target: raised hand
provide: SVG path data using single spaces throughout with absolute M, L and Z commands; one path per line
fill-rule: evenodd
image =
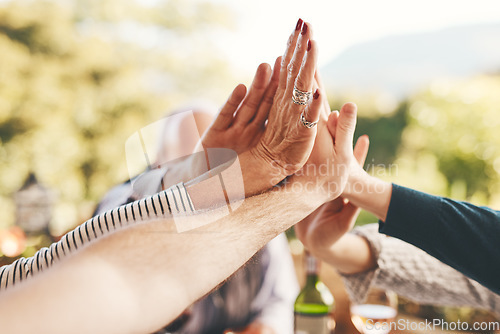
M 299 19 L 295 29 L 289 38 L 284 56 L 276 61 L 275 69 L 280 65 L 279 80 L 277 89 L 269 115 L 267 127 L 261 139 L 251 152 L 257 160 L 263 162 L 264 172 L 273 174 L 273 184 L 296 172 L 305 164 L 312 150 L 317 132 L 315 125 L 308 129 L 300 120 L 303 113 L 305 121 L 313 123 L 318 122 L 322 99 L 319 90 L 313 93 L 317 56 L 317 45 L 312 39 L 312 31 L 309 23 L 304 23 Z M 301 92 L 308 92 L 312 97 L 311 102 L 304 98 L 304 104 L 295 103 L 292 99 L 293 94 L 301 96 Z M 268 181 L 267 188 L 272 185 Z M 300 92 L 294 91 L 294 87 Z
M 249 90 L 242 84 L 238 85 L 233 91 L 214 121 L 203 135 L 200 143 L 205 148 L 226 148 L 234 150 L 238 154 L 243 153 L 256 145 L 261 138 L 264 132 L 267 119 L 278 84 L 279 72 L 279 66 L 272 70 L 269 64 L 262 63 L 258 68 Z
M 308 249 L 315 254 L 323 254 L 328 253 L 333 245 L 346 233 L 351 230 L 359 214 L 360 209 L 342 197 L 339 197 L 324 204 L 300 222 L 295 225 L 295 231 L 297 236 Z M 354 149 L 354 155 L 360 166 L 363 166 L 368 151 L 369 143 L 367 136 L 361 136 L 358 140 Z
M 311 25 L 299 19 L 294 31 L 289 38 L 284 56 L 277 59 L 270 78 L 268 65 L 260 65 L 253 84 L 245 98 L 245 88 L 241 86 L 236 87 L 215 121 L 202 139 L 202 143 L 205 148 L 215 147 L 230 148 L 237 152 L 244 182 L 246 196 L 258 193 L 266 190 L 300 169 L 308 160 L 314 145 L 317 132 L 316 123 L 319 119 L 323 101 L 322 94 L 318 88 L 314 93 L 317 55 L 317 45 L 312 39 Z
M 230 148 L 226 142 L 222 145 L 223 140 L 217 138 L 232 137 L 236 135 L 243 137 L 234 149 L 242 153 L 238 155 L 246 196 L 252 195 L 267 190 L 298 170 L 304 165 L 311 153 L 317 133 L 315 124 L 318 120 L 323 101 L 319 90 L 313 93 L 317 56 L 317 45 L 312 39 L 312 33 L 310 25 L 299 20 L 289 39 L 284 56 L 277 59 L 268 85 L 265 90 L 262 83 L 267 76 L 258 72 L 249 93 L 240 106 L 236 107 L 244 94 L 243 88 L 237 87 L 214 123 L 211 130 L 204 138 L 203 144 L 209 146 L 219 146 Z M 231 171 L 232 175 L 237 178 L 236 171 Z M 252 140 L 250 133 L 256 135 Z M 252 95 L 252 87 L 256 93 Z
M 292 183 L 289 187 L 295 191 L 299 190 L 305 194 L 314 194 L 319 196 L 323 199 L 323 203 L 336 198 L 341 195 L 345 188 L 348 180 L 362 170 L 354 158 L 352 145 L 356 121 L 356 105 L 352 103 L 347 103 L 341 108 L 340 115 L 335 112 L 330 114 L 326 122 L 321 119 L 318 125 L 318 133 L 313 150 L 305 166 L 288 180 Z

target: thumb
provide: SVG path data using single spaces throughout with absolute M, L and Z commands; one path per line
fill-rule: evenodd
M 369 147 L 369 137 L 366 135 L 362 135 L 364 136 L 359 137 L 354 148 L 353 152 L 356 159 L 362 168 L 364 164 L 366 159 Z
M 327 240 L 327 244 L 332 244 L 342 237 L 345 233 L 349 232 L 352 228 L 361 209 L 350 203 L 346 203 L 340 212 L 329 219 L 325 219 L 316 223 L 315 227 L 316 231 L 316 235 L 324 241 Z
M 353 146 L 353 140 L 356 123 L 357 109 L 356 104 L 352 103 L 347 103 L 342 106 L 338 120 L 336 130 L 336 140 L 335 140 L 338 150 L 342 153 L 350 155 L 353 151 L 352 144 Z

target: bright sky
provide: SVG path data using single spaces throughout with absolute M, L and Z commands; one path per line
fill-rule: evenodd
M 500 22 L 500 0 L 423 0 L 415 1 L 393 0 L 346 0 L 342 1 L 332 0 L 259 0 L 247 1 L 225 0 L 211 0 L 227 4 L 237 13 L 237 30 L 217 35 L 216 41 L 233 64 L 244 71 L 252 72 L 261 61 L 272 63 L 277 56 L 283 53 L 286 40 L 300 16 L 313 25 L 315 39 L 319 42 L 320 54 L 320 66 L 327 63 L 351 45 L 389 35 L 429 31 L 457 25 L 494 22 Z

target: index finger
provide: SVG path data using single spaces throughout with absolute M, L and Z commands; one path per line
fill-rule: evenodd
M 246 126 L 257 114 L 258 109 L 260 105 L 268 86 L 271 73 L 271 69 L 269 64 L 264 63 L 259 66 L 257 70 L 253 81 L 235 116 L 234 124 L 238 124 L 242 126 Z

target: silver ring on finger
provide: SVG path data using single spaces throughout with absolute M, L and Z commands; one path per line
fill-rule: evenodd
M 305 111 L 303 111 L 300 116 L 300 120 L 302 125 L 307 128 L 310 129 L 316 126 L 318 124 L 317 120 L 316 122 L 311 122 L 306 120 L 305 115 Z
M 312 91 L 308 92 L 310 91 L 305 92 L 298 89 L 294 86 L 292 95 L 292 99 L 293 103 L 300 105 L 307 105 L 311 99 L 312 97 Z

